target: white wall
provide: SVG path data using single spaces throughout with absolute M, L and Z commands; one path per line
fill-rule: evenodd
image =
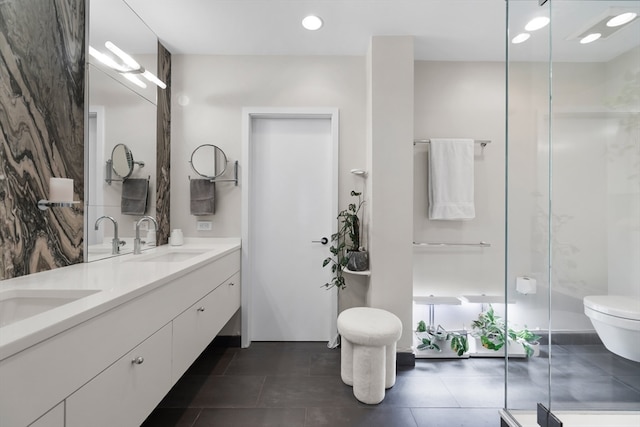
M 608 278 L 608 293 L 640 298 L 640 143 L 640 101 L 637 96 L 640 90 L 637 76 L 640 71 L 640 46 L 612 61 L 606 66 L 607 92 L 611 108 L 617 114 L 612 114 L 608 129 L 610 133 L 607 143 L 607 182 Z
M 185 236 L 212 237 L 240 236 L 240 208 L 242 183 L 236 188 L 231 182 L 217 185 L 217 210 L 214 216 L 192 217 L 189 211 L 189 175 L 194 176 L 188 161 L 193 150 L 202 143 L 214 144 L 223 149 L 232 162 L 241 158 L 241 112 L 243 107 L 338 107 L 340 116 L 340 206 L 347 206 L 350 189 L 362 187 L 362 180 L 349 173 L 350 168 L 363 168 L 365 155 L 365 57 L 334 57 L 312 56 L 285 57 L 271 56 L 217 56 L 173 55 L 172 60 L 172 83 L 171 228 L 182 228 Z M 212 231 L 196 231 L 196 220 L 212 220 Z M 230 164 L 226 178 L 233 176 Z
M 429 145 L 417 144 L 413 150 L 414 185 L 413 241 L 421 242 L 477 243 L 484 240 L 492 245 L 488 248 L 456 246 L 444 247 L 413 247 L 414 296 L 504 295 L 504 191 L 505 133 L 504 129 L 505 73 L 503 63 L 482 63 L 418 61 L 415 65 L 415 109 L 414 126 L 416 139 L 438 138 L 472 138 L 492 141 L 484 148 L 475 144 L 474 168 L 476 218 L 466 221 L 440 221 L 427 219 L 427 168 Z M 435 308 L 435 321 L 448 329 L 466 328 L 481 310 L 480 304 L 466 304 L 462 306 L 439 306 Z M 414 328 L 418 320 L 428 321 L 428 306 L 414 305 Z
M 428 144 L 417 144 L 414 148 L 413 160 L 414 178 L 414 242 L 427 242 L 475 243 L 485 241 L 491 244 L 491 248 L 459 247 L 414 247 L 414 295 L 456 296 L 467 294 L 478 295 L 482 294 L 495 295 L 503 294 L 504 236 L 504 161 L 505 152 L 504 123 L 504 63 L 477 63 L 417 61 L 415 65 L 415 138 L 467 138 L 492 140 L 485 148 L 475 145 L 475 190 L 476 218 L 468 221 L 440 221 L 427 219 L 427 166 Z
M 240 221 L 242 181 L 237 188 L 231 183 L 217 184 L 217 203 L 215 216 L 191 217 L 189 210 L 189 175 L 195 176 L 188 162 L 193 149 L 202 144 L 215 144 L 224 150 L 230 161 L 240 160 L 241 156 L 241 113 L 243 107 L 338 107 L 340 124 L 339 205 L 341 209 L 351 202 L 349 194 L 352 189 L 361 191 L 366 181 L 348 172 L 353 168 L 365 168 L 365 111 L 366 93 L 364 57 L 328 57 L 324 56 L 292 57 L 264 56 L 217 56 L 173 55 L 172 60 L 172 83 L 171 228 L 182 228 L 185 236 L 198 237 L 220 237 L 241 236 Z M 360 278 L 348 279 L 348 289 L 341 292 L 340 304 L 342 308 L 364 304 L 363 291 L 367 285 Z M 227 335 L 240 335 L 239 316 L 235 316 L 220 334 Z M 212 220 L 212 231 L 196 231 L 197 220 Z M 225 176 L 232 177 L 232 166 Z

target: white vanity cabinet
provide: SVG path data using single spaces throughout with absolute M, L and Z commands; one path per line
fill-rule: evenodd
M 171 356 L 171 325 L 167 324 L 161 329 L 106 369 L 95 378 L 66 399 L 66 427 L 104 427 L 140 425 L 170 388 Z
M 148 292 L 139 292 L 106 310 L 0 361 L 0 427 L 50 427 L 125 426 L 139 425 L 157 405 L 175 382 L 219 332 L 240 306 L 240 249 L 235 249 L 204 263 L 185 267 L 184 271 L 172 269 L 172 276 L 159 277 Z M 154 268 L 153 264 L 141 262 L 134 267 L 141 269 Z
M 172 386 L 178 380 L 211 341 L 211 335 L 215 336 L 240 307 L 240 274 L 236 274 L 216 288 L 184 312 L 173 321 L 173 341 Z

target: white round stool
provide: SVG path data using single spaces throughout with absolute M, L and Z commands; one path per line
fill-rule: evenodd
M 338 316 L 337 323 L 338 331 L 341 336 L 341 377 L 344 383 L 353 387 L 354 396 L 363 403 L 372 404 L 380 403 L 384 398 L 386 389 L 391 388 L 396 382 L 396 344 L 402 333 L 402 324 L 399 318 L 390 312 L 380 309 L 364 307 L 356 307 L 344 311 Z

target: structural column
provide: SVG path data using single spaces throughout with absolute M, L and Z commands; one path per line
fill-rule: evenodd
M 411 353 L 412 338 L 413 254 L 413 176 L 414 88 L 414 55 L 413 36 L 377 36 L 372 38 L 367 60 L 367 102 L 368 112 L 367 159 L 369 174 L 368 194 L 370 267 L 371 273 L 367 301 L 369 306 L 384 309 L 399 317 L 403 325 L 403 332 L 396 349 L 401 353 Z

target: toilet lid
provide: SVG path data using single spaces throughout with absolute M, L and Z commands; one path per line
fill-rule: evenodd
M 584 297 L 584 305 L 590 309 L 609 315 L 634 320 L 640 320 L 640 299 L 626 296 L 606 295 L 598 295 L 596 296 L 588 296 Z

